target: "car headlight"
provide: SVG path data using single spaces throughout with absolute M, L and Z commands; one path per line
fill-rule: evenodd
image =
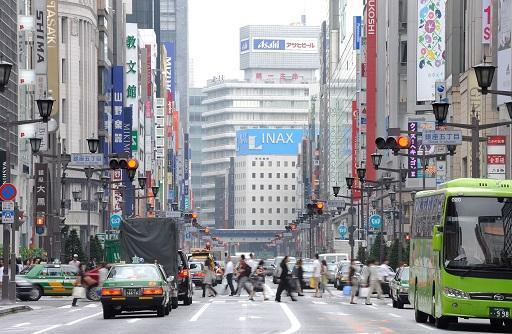
M 446 287 L 443 290 L 444 295 L 451 297 L 463 299 L 469 299 L 469 294 L 463 291 L 457 289 Z

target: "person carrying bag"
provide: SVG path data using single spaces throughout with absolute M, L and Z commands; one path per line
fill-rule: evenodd
M 76 277 L 76 281 L 75 281 L 72 293 L 73 298 L 72 305 L 74 307 L 78 306 L 77 303 L 78 299 L 85 299 L 86 297 L 86 289 L 84 285 L 85 283 L 84 277 L 85 265 L 81 264 L 79 267 L 79 271 Z

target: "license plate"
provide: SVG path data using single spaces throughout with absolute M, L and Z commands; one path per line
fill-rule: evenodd
M 510 309 L 508 308 L 497 308 L 491 307 L 489 311 L 489 314 L 491 318 L 510 318 Z
M 125 289 L 125 295 L 128 296 L 139 296 L 140 294 L 140 289 L 138 288 L 129 288 Z

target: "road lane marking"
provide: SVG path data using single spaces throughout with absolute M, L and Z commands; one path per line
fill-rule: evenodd
M 91 308 L 98 307 L 98 304 L 89 304 L 84 307 Z
M 205 311 L 210 305 L 210 303 L 206 303 L 194 315 L 189 321 L 194 322 L 198 320 L 199 318 Z
M 57 308 L 64 309 L 70 308 L 73 306 L 71 305 L 64 305 Z
M 239 321 L 245 321 L 246 319 L 246 317 L 242 316 L 243 317 L 239 317 Z
M 369 305 L 365 305 L 369 308 L 371 308 L 377 310 L 375 309 L 379 309 L 375 306 Z
M 76 308 L 75 309 L 69 310 L 68 313 L 72 313 L 77 312 L 82 310 L 83 309 Z
M 419 326 L 423 328 L 427 329 L 431 331 L 435 330 L 434 329 L 426 325 L 420 324 L 416 324 Z
M 389 315 L 396 318 L 400 318 L 401 316 L 391 313 L 389 313 Z
M 296 332 L 301 328 L 301 324 L 300 323 L 296 317 L 287 305 L 283 303 L 279 303 L 283 311 L 288 318 L 289 321 L 291 325 L 291 327 L 287 330 L 281 333 L 282 334 L 291 334 Z
M 385 305 L 390 306 L 392 307 L 392 304 L 390 303 Z
M 18 328 L 23 326 L 28 325 L 31 323 L 29 322 L 24 322 L 26 323 L 21 323 L 11 326 L 14 328 Z
M 59 327 L 63 325 L 59 324 L 58 325 L 54 325 L 44 329 L 38 331 L 31 334 L 39 334 L 47 332 Z
M 211 303 L 219 304 L 222 303 L 226 303 L 226 300 L 216 300 Z
M 134 323 L 141 320 L 142 319 L 136 318 L 134 319 L 130 319 L 126 321 L 129 323 Z
M 71 322 L 65 324 L 68 326 L 70 326 L 80 322 L 97 316 L 103 313 L 104 312 L 99 312 L 94 314 L 93 314 L 86 317 L 80 318 Z
M 325 305 L 328 303 L 324 302 L 318 301 L 313 301 L 314 304 L 321 305 Z

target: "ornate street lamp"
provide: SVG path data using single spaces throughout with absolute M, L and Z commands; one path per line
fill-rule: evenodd
M 72 195 L 75 202 L 81 201 L 81 191 L 77 189 L 76 189 L 72 191 Z
M 362 167 L 358 167 L 360 168 L 357 168 L 357 173 L 358 179 L 362 182 L 360 183 L 364 183 L 366 172 L 366 168 Z
M 402 169 L 401 168 L 400 173 L 401 182 L 405 182 L 407 178 L 408 172 L 408 170 L 406 169 Z
M 395 203 L 396 199 L 396 192 L 394 191 L 389 191 L 388 194 L 390 198 L 390 201 L 393 203 Z
M 371 157 L 372 163 L 373 164 L 375 169 L 377 170 L 379 167 L 381 163 L 383 155 L 378 153 L 374 153 L 370 155 L 372 156 Z
M 158 193 L 159 189 L 159 187 L 160 186 L 156 185 L 151 187 L 152 189 L 153 196 L 155 196 L 156 197 Z
M 96 193 L 97 198 L 99 202 L 102 202 L 104 196 L 105 190 L 104 192 L 103 188 L 99 188 L 97 192 Z
M 97 152 L 99 145 L 99 139 L 95 138 L 88 138 L 87 140 L 89 151 L 93 154 Z
M 384 178 L 383 176 L 384 185 L 386 190 L 389 190 L 391 185 L 391 183 L 393 179 L 393 178 L 389 176 L 385 176 Z
M 489 64 L 480 64 L 473 67 L 477 80 L 478 84 L 481 89 L 481 93 L 484 95 L 488 93 L 488 89 L 491 85 L 493 80 L 493 77 L 495 72 L 496 66 Z
M 31 146 L 31 150 L 33 154 L 37 154 L 39 151 L 41 146 L 42 140 L 41 138 L 33 137 L 31 138 L 29 138 L 30 146 Z
M 337 197 L 340 191 L 340 187 L 337 185 L 332 187 L 333 189 L 334 196 Z
M 145 188 L 146 180 L 147 178 L 144 176 L 142 175 L 138 177 L 138 180 L 139 186 L 142 190 L 143 189 Z
M 354 177 L 346 177 L 346 183 L 347 187 L 349 190 L 353 187 L 354 181 Z
M 13 64 L 2 60 L 0 60 L 0 91 L 4 90 L 6 85 L 8 84 Z
M 433 102 L 432 105 L 434 115 L 437 122 L 441 124 L 445 122 L 446 119 L 448 114 L 450 104 L 447 102 Z
M 46 96 L 45 97 L 37 100 L 36 101 L 40 117 L 42 118 L 43 122 L 47 123 L 51 114 L 54 102 L 55 101 L 51 98 Z

